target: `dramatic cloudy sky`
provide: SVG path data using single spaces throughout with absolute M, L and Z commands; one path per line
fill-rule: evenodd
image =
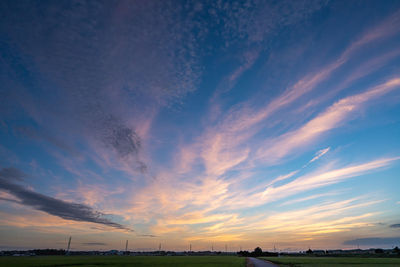
M 205 249 L 224 249 L 226 243 L 229 250 L 250 249 L 260 245 L 263 249 L 298 250 L 317 248 L 391 247 L 400 243 L 400 1 L 256 1 L 12 1 L 0 2 L 0 249 L 27 248 L 65 248 L 68 238 L 72 236 L 72 249 L 123 249 L 127 238 L 132 251 L 157 249 L 160 242 L 166 250 Z

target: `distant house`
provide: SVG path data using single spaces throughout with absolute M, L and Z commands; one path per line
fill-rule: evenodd
M 116 250 L 111 250 L 106 252 L 105 251 L 105 255 L 118 255 L 116 254 L 120 251 Z

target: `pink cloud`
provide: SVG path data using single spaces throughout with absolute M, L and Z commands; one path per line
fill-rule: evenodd
M 361 108 L 370 101 L 400 87 L 400 78 L 394 78 L 384 83 L 369 89 L 362 93 L 344 98 L 335 103 L 310 121 L 298 129 L 284 134 L 278 137 L 267 140 L 261 148 L 257 152 L 258 158 L 271 163 L 275 163 L 277 162 L 293 151 L 306 146 L 318 138 L 323 134 L 332 129 L 340 126 L 344 121 L 349 120 L 350 115 L 354 115 Z

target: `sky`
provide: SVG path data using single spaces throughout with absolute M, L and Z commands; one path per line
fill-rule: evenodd
M 400 246 L 400 1 L 331 1 L 321 0 L 293 1 L 30 1 L 15 0 L 0 2 L 0 249 L 65 248 L 72 235 L 71 250 L 96 250 L 125 249 L 125 242 L 129 239 L 129 250 L 157 250 L 159 245 L 165 250 L 203 250 L 251 250 L 258 246 L 265 250 L 295 251 L 311 249 L 345 249 Z

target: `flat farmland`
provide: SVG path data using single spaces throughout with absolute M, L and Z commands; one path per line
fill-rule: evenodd
M 400 258 L 371 258 L 349 257 L 262 257 L 262 259 L 265 259 L 279 265 L 279 266 L 302 267 L 317 266 L 322 267 L 345 266 L 361 266 L 359 267 L 380 266 L 389 267 L 400 266 Z
M 233 256 L 37 256 L 33 257 L 0 257 L 0 266 L 9 267 L 22 267 L 55 266 L 59 267 L 68 266 L 87 266 L 91 267 L 96 266 L 103 266 L 107 267 L 116 266 L 133 266 L 138 267 L 142 266 L 147 267 L 154 266 L 165 267 L 189 267 L 193 266 L 198 267 L 202 266 L 219 267 L 245 267 L 245 258 Z

